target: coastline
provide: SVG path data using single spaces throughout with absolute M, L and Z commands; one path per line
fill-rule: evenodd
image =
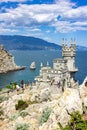
M 18 71 L 26 69 L 26 66 L 19 66 L 21 67 L 18 66 L 15 68 L 4 71 L 0 72 L 0 74 L 2 74 L 10 72 Z

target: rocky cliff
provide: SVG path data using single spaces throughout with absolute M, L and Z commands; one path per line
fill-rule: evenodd
M 84 103 L 84 106 L 87 107 L 87 81 L 86 83 L 87 78 L 86 78 L 83 83 L 80 87 L 80 89 L 78 85 L 78 89 L 68 88 L 66 88 L 64 92 L 61 92 L 57 85 L 54 85 L 50 86 L 50 84 L 44 82 L 38 85 L 32 85 L 27 86 L 24 90 L 17 91 L 15 90 L 12 92 L 8 93 L 4 93 L 0 92 L 0 130 L 16 130 L 20 129 L 27 130 L 60 130 L 59 126 L 58 125 L 59 121 L 61 123 L 63 127 L 69 122 L 70 118 L 70 113 L 77 111 L 79 111 L 82 115 L 83 111 L 82 103 Z M 16 107 L 15 107 L 19 100 L 21 100 L 26 101 L 28 105 L 24 110 L 22 109 L 16 109 Z M 23 107 L 24 108 L 23 104 L 20 104 L 21 108 Z
M 14 57 L 8 52 L 2 47 L 4 46 L 0 46 L 0 73 L 5 73 L 10 71 L 21 70 L 19 69 L 23 69 L 26 67 L 21 67 L 16 65 L 14 61 Z

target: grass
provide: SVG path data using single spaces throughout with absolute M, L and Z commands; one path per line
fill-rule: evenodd
M 15 130 L 28 130 L 29 126 L 29 125 L 25 123 L 26 124 L 17 124 Z
M 4 101 L 8 100 L 10 98 L 5 96 L 0 96 L 0 103 L 2 103 Z
M 40 124 L 41 125 L 46 122 L 48 121 L 46 120 L 48 120 L 51 113 L 51 108 L 47 107 L 43 110 L 43 112 L 39 122 Z
M 20 112 L 20 116 L 24 118 L 24 117 L 28 115 L 28 112 L 24 110 Z
M 2 109 L 2 107 L 0 107 L 0 115 L 1 117 L 4 113 Z

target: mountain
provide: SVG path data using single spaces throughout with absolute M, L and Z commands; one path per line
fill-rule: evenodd
M 0 35 L 0 44 L 3 44 L 6 50 L 61 50 L 62 48 L 60 45 L 53 43 L 48 42 L 39 38 L 38 38 L 27 36 L 13 35 L 15 36 L 7 35 Z M 77 51 L 87 51 L 87 47 L 82 46 L 78 46 L 78 44 L 76 47 Z
M 51 50 L 52 49 L 61 50 L 61 46 L 53 43 L 48 42 L 39 38 L 32 37 L 28 36 L 22 36 L 16 35 L 12 36 L 6 35 L 0 35 L 0 44 L 3 44 L 6 50 L 48 50 L 46 49 Z
M 77 44 L 76 49 L 78 51 L 87 51 L 87 47 L 82 46 L 78 46 Z

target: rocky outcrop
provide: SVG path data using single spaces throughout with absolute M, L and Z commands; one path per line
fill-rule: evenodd
M 4 46 L 0 46 L 0 73 L 6 73 L 11 71 L 22 70 L 20 69 L 25 69 L 25 67 L 21 67 L 16 65 L 14 61 L 14 57 L 8 52 L 2 47 Z
M 79 86 L 80 96 L 82 100 L 82 101 L 87 108 L 87 77 L 86 77 L 81 85 Z
M 68 88 L 67 87 L 63 93 L 62 93 L 57 86 L 58 85 L 52 86 L 50 86 L 49 83 L 46 83 L 44 82 L 37 86 L 29 86 L 24 90 L 10 92 L 9 94 L 7 93 L 0 95 L 5 97 L 4 98 L 5 100 L 7 96 L 9 98 L 0 103 L 0 109 L 4 110 L 3 111 L 3 122 L 1 117 L 0 121 L 0 130 L 15 130 L 15 128 L 18 124 L 22 124 L 22 126 L 25 122 L 28 126 L 29 124 L 29 130 L 52 130 L 56 129 L 60 130 L 59 126 L 58 125 L 59 121 L 61 123 L 63 127 L 69 122 L 70 118 L 70 113 L 77 111 L 79 111 L 82 115 L 83 110 L 82 108 L 82 104 L 83 100 L 86 106 L 87 97 L 86 90 L 87 89 L 84 85 L 86 85 L 86 79 L 80 87 L 81 87 L 80 90 L 78 85 L 78 89 Z M 20 99 L 28 102 L 29 105 L 28 106 L 25 110 L 20 111 L 15 109 L 15 103 L 16 105 L 19 99 L 20 101 Z M 43 112 L 46 108 L 49 108 L 51 110 L 49 116 L 47 120 L 47 117 L 49 111 L 46 111 L 46 116 Z M 42 122 L 40 125 L 40 120 L 42 120 Z M 43 116 L 42 116 L 43 114 L 45 115 Z

